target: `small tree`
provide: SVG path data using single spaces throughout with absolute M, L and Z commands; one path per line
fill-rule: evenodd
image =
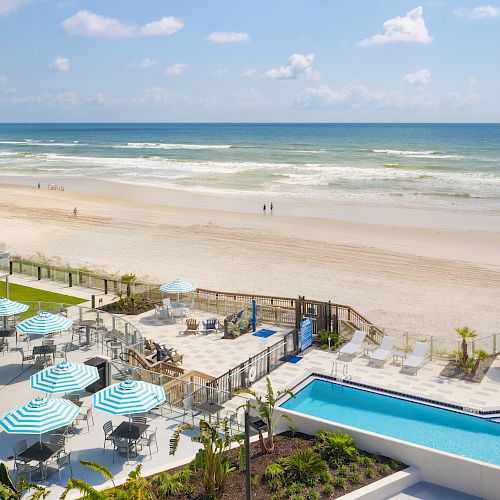
M 131 285 L 136 281 L 136 275 L 132 273 L 128 273 L 121 276 L 120 280 L 122 283 L 126 283 L 127 287 L 126 288 L 126 295 L 129 303 L 132 295 L 131 289 Z
M 273 388 L 269 377 L 266 377 L 266 394 L 265 398 L 258 395 L 253 391 L 249 389 L 242 389 L 235 392 L 249 394 L 254 397 L 255 402 L 250 402 L 249 406 L 256 411 L 257 411 L 261 418 L 267 425 L 267 430 L 268 434 L 266 443 L 262 435 L 262 433 L 259 429 L 259 441 L 262 452 L 271 453 L 274 449 L 274 437 L 276 425 L 282 418 L 286 418 L 289 422 L 292 419 L 287 415 L 282 414 L 276 418 L 274 417 L 276 402 L 279 397 L 285 394 L 295 398 L 295 394 L 289 389 L 277 392 L 277 396 L 275 397 Z
M 468 346 L 467 341 L 468 339 L 476 337 L 477 335 L 476 331 L 472 330 L 466 326 L 461 327 L 456 327 L 455 332 L 460 336 L 462 340 L 461 345 L 461 353 L 460 360 L 462 364 L 466 364 L 469 357 L 468 352 Z
M 230 460 L 227 454 L 230 448 L 232 443 L 241 441 L 241 436 L 232 436 L 229 430 L 228 421 L 225 419 L 219 423 L 212 424 L 204 420 L 200 421 L 198 435 L 191 437 L 192 442 L 198 443 L 203 446 L 197 453 L 195 458 L 192 463 L 192 467 L 203 472 L 203 483 L 206 495 L 211 495 L 217 498 L 222 494 L 226 479 L 234 472 L 235 467 L 231 466 Z M 180 434 L 185 430 L 195 430 L 194 426 L 187 424 L 181 424 L 175 431 L 170 440 L 170 454 L 174 455 L 177 450 L 180 438 Z

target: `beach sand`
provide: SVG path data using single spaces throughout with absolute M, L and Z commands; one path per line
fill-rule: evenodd
M 35 188 L 38 179 L 0 177 L 0 242 L 4 242 L 11 254 L 30 256 L 40 253 L 58 262 L 119 273 L 132 272 L 159 283 L 178 276 L 196 282 L 198 286 L 217 290 L 288 296 L 298 295 L 350 305 L 380 327 L 452 337 L 454 326 L 467 325 L 483 334 L 498 332 L 500 328 L 500 214 L 483 215 L 476 213 L 325 204 L 303 203 L 296 200 L 274 200 L 275 213 L 263 216 L 261 199 L 242 197 L 220 197 L 83 179 L 50 179 L 54 184 L 65 184 L 65 191 L 49 191 L 43 181 L 41 190 Z M 79 209 L 76 218 L 72 213 L 74 205 Z

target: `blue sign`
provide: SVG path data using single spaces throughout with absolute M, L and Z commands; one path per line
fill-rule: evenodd
M 309 347 L 311 347 L 313 342 L 313 322 L 312 318 L 306 318 L 301 322 L 300 329 L 300 351 L 303 351 Z

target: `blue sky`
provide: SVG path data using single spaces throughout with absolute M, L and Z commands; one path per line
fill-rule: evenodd
M 469 1 L 341 0 L 195 0 L 185 1 L 147 0 L 0 0 L 0 121 L 296 121 L 300 122 L 391 121 L 500 121 L 500 4 Z

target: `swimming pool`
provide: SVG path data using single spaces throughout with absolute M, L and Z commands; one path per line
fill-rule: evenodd
M 500 465 L 500 424 L 490 420 L 432 406 L 402 399 L 319 379 L 314 379 L 295 394 L 297 398 L 291 398 L 280 404 L 283 408 L 350 426 L 446 452 L 493 464 Z

